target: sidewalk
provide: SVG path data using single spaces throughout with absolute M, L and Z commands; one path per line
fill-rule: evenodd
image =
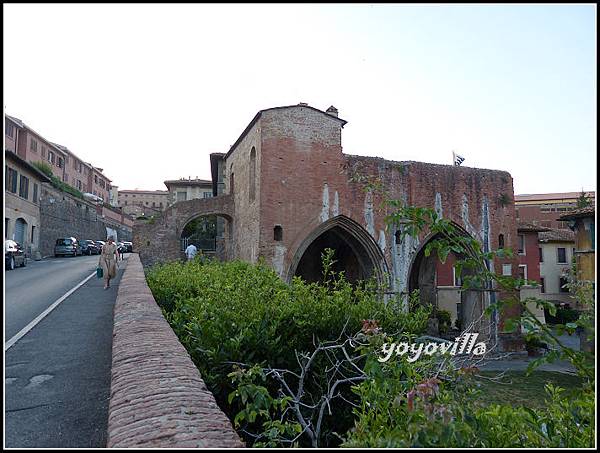
M 116 279 L 112 282 L 109 290 L 103 290 L 103 281 L 93 278 L 64 301 L 5 354 L 5 447 L 61 448 L 90 447 L 102 448 L 106 446 L 108 407 L 110 384 L 113 313 L 119 283 L 128 261 L 120 261 Z

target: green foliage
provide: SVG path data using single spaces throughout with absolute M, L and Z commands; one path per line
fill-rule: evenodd
M 50 178 L 52 178 L 53 174 L 51 166 L 46 162 L 42 161 L 36 161 L 31 164 L 44 174 Z
M 439 330 L 441 334 L 448 332 L 452 325 L 450 312 L 445 310 L 436 310 L 435 315 L 438 321 L 439 326 Z
M 247 396 L 244 403 L 241 392 L 228 401 L 228 396 L 237 391 L 242 392 L 239 379 L 231 382 L 232 365 L 238 363 L 293 370 L 298 367 L 297 353 L 313 351 L 316 341 L 335 341 L 344 330 L 350 334 L 360 331 L 364 320 L 377 320 L 379 326 L 391 333 L 406 332 L 416 334 L 425 330 L 429 311 L 422 307 L 409 315 L 403 312 L 401 300 L 390 300 L 384 304 L 374 282 L 352 285 L 342 276 L 331 272 L 331 255 L 324 257 L 324 282 L 309 284 L 296 277 L 289 286 L 271 269 L 263 264 L 253 265 L 239 261 L 224 263 L 213 261 L 176 262 L 154 266 L 147 273 L 147 280 L 154 296 L 172 327 L 198 367 L 205 382 L 213 392 L 218 402 L 233 419 L 244 412 L 237 420 L 241 423 L 254 419 L 254 428 L 266 429 L 263 423 L 276 421 L 257 409 L 273 414 L 274 408 L 270 404 L 277 400 L 277 386 L 270 382 L 265 385 L 254 382 L 267 388 L 272 400 L 259 401 L 255 398 L 266 398 L 262 389 L 254 388 L 254 397 Z M 338 407 L 340 414 L 327 420 L 328 428 L 324 430 L 327 436 L 334 430 L 346 430 L 353 422 L 351 411 Z M 315 374 L 311 384 L 317 390 L 326 362 L 320 362 L 314 365 Z M 269 429 L 286 431 L 292 422 L 288 419 L 281 421 L 284 425 L 270 425 Z
M 35 167 L 51 179 L 52 186 L 60 190 L 68 193 L 78 198 L 83 199 L 83 194 L 78 190 L 68 184 L 64 182 L 59 178 L 53 174 L 51 166 L 46 162 L 41 161 L 37 161 L 32 163 Z
M 560 307 L 556 309 L 556 313 L 554 316 L 549 313 L 545 320 L 550 324 L 566 324 L 576 322 L 579 318 L 580 314 L 579 311 L 569 308 Z
M 592 206 L 592 201 L 591 199 L 586 193 L 582 188 L 582 190 L 579 197 L 578 196 L 576 207 L 579 208 L 583 208 Z
M 498 288 L 508 293 L 508 297 L 489 307 L 486 314 L 520 305 L 521 315 L 507 321 L 509 328 L 520 328 L 526 332 L 526 341 L 530 347 L 548 344 L 551 348 L 549 353 L 530 363 L 528 374 L 541 364 L 564 358 L 573 364 L 584 385 L 567 396 L 561 388 L 546 385 L 547 399 L 545 407 L 535 409 L 507 404 L 482 405 L 478 403 L 476 369 L 455 369 L 435 366 L 433 358 L 408 364 L 404 357 L 381 364 L 372 358 L 365 365 L 369 378 L 353 388 L 360 397 L 361 403 L 355 410 L 358 420 L 346 439 L 344 447 L 429 447 L 486 448 L 527 447 L 532 448 L 593 447 L 595 440 L 595 378 L 593 358 L 590 354 L 565 347 L 552 329 L 539 321 L 526 305 L 532 302 L 556 315 L 556 307 L 550 302 L 532 298 L 521 301 L 517 293 L 523 281 L 509 277 L 497 275 L 489 270 L 485 263 L 503 255 L 504 251 L 486 253 L 475 243 L 430 209 L 406 206 L 397 201 L 390 201 L 395 210 L 388 218 L 389 225 L 401 225 L 403 234 L 422 237 L 426 233 L 433 233 L 436 239 L 426 248 L 426 254 L 436 252 L 442 261 L 452 252 L 459 257 L 457 268 L 469 267 L 476 275 L 463 278 L 463 288 Z M 589 308 L 581 317 L 558 326 L 558 333 L 575 331 L 578 327 L 593 334 L 594 292 L 590 285 L 572 281 L 568 287 L 581 305 Z M 568 321 L 564 313 L 562 321 Z

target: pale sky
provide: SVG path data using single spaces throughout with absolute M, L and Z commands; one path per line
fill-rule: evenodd
M 476 6 L 334 5 L 10 5 L 4 4 L 4 105 L 6 114 L 18 117 L 44 137 L 68 147 L 81 158 L 101 168 L 119 189 L 167 190 L 162 181 L 190 176 L 210 179 L 209 153 L 226 152 L 260 109 L 303 102 L 323 110 L 333 104 L 348 123 L 341 134 L 344 153 L 451 165 L 453 150 L 466 158 L 463 166 L 507 170 L 514 176 L 515 194 L 596 190 L 596 70 L 596 7 L 592 5 L 480 5 Z

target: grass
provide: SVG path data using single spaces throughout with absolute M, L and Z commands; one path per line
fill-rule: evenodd
M 479 380 L 481 393 L 480 399 L 482 404 L 486 405 L 493 404 L 504 404 L 509 403 L 514 406 L 523 406 L 531 408 L 540 408 L 545 406 L 545 400 L 547 397 L 545 390 L 545 384 L 550 383 L 565 389 L 565 395 L 569 395 L 574 389 L 582 386 L 582 381 L 579 377 L 563 373 L 546 371 L 535 371 L 528 377 L 524 371 L 512 371 L 506 373 L 500 383 L 490 381 L 483 379 Z M 490 377 L 498 375 L 500 372 L 488 371 L 482 371 L 481 375 Z

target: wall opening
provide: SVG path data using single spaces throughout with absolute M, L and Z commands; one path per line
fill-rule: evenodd
M 283 230 L 281 226 L 280 225 L 276 225 L 274 228 L 274 241 L 282 241 L 283 239 Z
M 195 217 L 186 223 L 180 235 L 180 250 L 184 252 L 191 243 L 197 248 L 198 252 L 208 256 L 212 256 L 221 259 L 225 259 L 226 255 L 225 249 L 229 232 L 230 224 L 225 217 L 213 214 L 214 215 L 203 215 Z
M 255 200 L 256 184 L 256 152 L 255 147 L 252 147 L 250 154 L 249 173 L 249 201 L 252 202 Z

